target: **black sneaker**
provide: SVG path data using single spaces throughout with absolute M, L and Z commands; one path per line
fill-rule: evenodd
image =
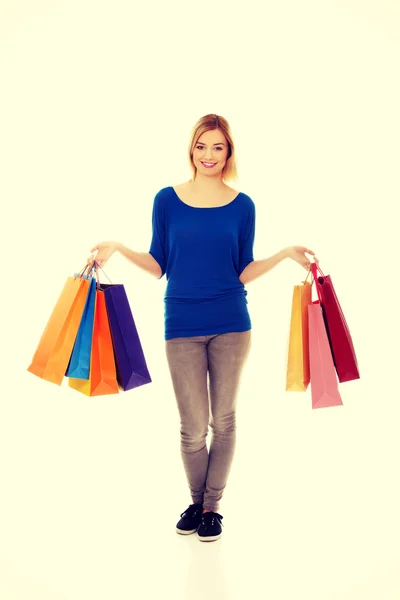
M 222 522 L 223 516 L 216 512 L 210 511 L 202 514 L 201 521 L 197 531 L 199 540 L 204 542 L 218 540 L 222 534 Z
M 192 504 L 181 514 L 181 518 L 177 524 L 176 529 L 177 533 L 185 535 L 191 534 L 196 532 L 202 518 L 203 504 Z

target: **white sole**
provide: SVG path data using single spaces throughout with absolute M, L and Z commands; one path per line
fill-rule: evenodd
M 197 528 L 192 530 L 181 530 L 177 528 L 176 527 L 176 532 L 179 534 L 183 535 L 187 535 L 195 533 L 197 530 Z
M 198 539 L 201 541 L 206 542 L 211 541 L 215 541 L 219 539 L 221 537 L 222 533 L 216 536 L 211 536 L 203 537 L 199 535 L 198 534 Z

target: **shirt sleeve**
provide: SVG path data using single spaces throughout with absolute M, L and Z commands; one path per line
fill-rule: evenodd
M 159 194 L 156 194 L 154 201 L 152 215 L 152 238 L 149 253 L 158 263 L 162 272 L 160 279 L 162 278 L 166 271 L 166 249 L 165 242 L 166 238 L 165 231 L 165 216 L 163 207 L 161 203 Z
M 253 251 L 255 234 L 255 205 L 252 200 L 250 207 L 245 227 L 244 228 L 239 245 L 239 276 L 250 263 L 254 261 Z

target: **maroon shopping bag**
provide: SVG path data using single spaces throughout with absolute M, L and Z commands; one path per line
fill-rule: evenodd
M 318 296 L 321 307 L 332 354 L 339 381 L 344 382 L 354 380 L 360 378 L 357 360 L 352 340 L 349 329 L 338 299 L 330 276 L 323 274 L 318 264 L 314 262 L 311 266 Z M 321 275 L 318 276 L 317 268 Z

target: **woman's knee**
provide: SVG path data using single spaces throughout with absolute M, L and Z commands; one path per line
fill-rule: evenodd
M 181 446 L 183 451 L 188 452 L 196 452 L 201 450 L 206 444 L 206 439 L 208 432 L 208 424 L 206 428 L 194 428 L 182 427 L 180 432 L 181 436 Z
M 213 416 L 210 423 L 210 427 L 213 429 L 214 433 L 228 433 L 236 430 L 236 412 L 235 410 L 228 412 Z

